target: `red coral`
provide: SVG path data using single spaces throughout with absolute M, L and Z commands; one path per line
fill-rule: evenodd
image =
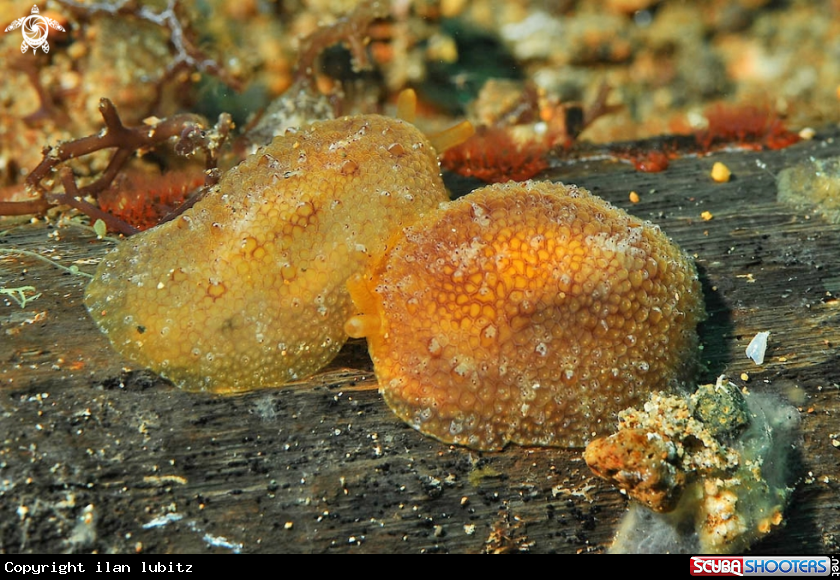
M 519 143 L 506 128 L 486 127 L 479 127 L 475 135 L 459 146 L 446 150 L 441 159 L 442 166 L 448 170 L 462 175 L 475 177 L 489 183 L 527 180 L 550 166 L 545 156 L 549 148 L 548 140 L 531 140 Z

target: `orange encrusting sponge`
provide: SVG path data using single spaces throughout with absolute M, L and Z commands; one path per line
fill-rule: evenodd
M 691 378 L 697 355 L 696 325 L 704 316 L 702 292 L 692 260 L 652 224 L 638 220 L 578 187 L 529 182 L 486 187 L 429 213 L 389 241 L 387 252 L 347 285 L 359 315 L 350 318 L 344 328 L 350 336 L 367 338 L 382 394 L 395 413 L 421 432 L 441 440 L 483 450 L 499 450 L 509 442 L 525 445 L 580 446 L 613 427 L 618 411 L 639 403 L 649 391 L 673 388 Z

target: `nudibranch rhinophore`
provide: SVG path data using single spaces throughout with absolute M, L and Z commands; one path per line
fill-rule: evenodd
M 579 187 L 548 183 L 531 182 L 486 187 L 426 214 L 389 243 L 387 252 L 347 285 L 360 314 L 349 319 L 345 327 L 350 337 L 366 336 L 383 397 L 398 416 L 417 429 L 440 440 L 482 450 L 499 450 L 510 441 L 521 445 L 580 446 L 611 427 L 619 411 L 644 399 L 649 392 L 674 388 L 691 379 L 698 346 L 696 324 L 705 317 L 702 293 L 693 261 L 656 226 L 633 217 Z
M 188 390 L 234 392 L 279 385 L 317 371 L 336 355 L 346 340 L 343 324 L 355 311 L 345 285 L 348 278 L 363 269 L 370 256 L 382 252 L 390 235 L 448 198 L 442 182 L 436 152 L 467 138 L 473 130 L 464 124 L 429 140 L 409 122 L 376 115 L 361 115 L 314 123 L 299 131 L 282 135 L 226 173 L 205 198 L 174 220 L 127 239 L 104 258 L 86 292 L 85 301 L 90 313 L 120 353 L 133 361 L 150 368 Z M 399 108 L 405 118 L 413 115 L 413 109 L 403 97 Z

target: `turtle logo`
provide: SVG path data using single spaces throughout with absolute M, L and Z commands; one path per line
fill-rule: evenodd
M 25 54 L 30 46 L 35 53 L 40 46 L 45 53 L 48 53 L 50 48 L 47 39 L 49 27 L 59 31 L 66 31 L 56 20 L 40 15 L 37 5 L 34 5 L 29 16 L 20 18 L 13 21 L 5 30 L 7 32 L 22 27 L 23 42 L 21 45 L 21 52 Z

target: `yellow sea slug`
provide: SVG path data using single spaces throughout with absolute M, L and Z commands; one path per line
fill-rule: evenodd
M 497 450 L 512 442 L 524 445 L 580 446 L 611 428 L 618 412 L 643 400 L 650 391 L 674 388 L 690 378 L 698 343 L 696 325 L 704 316 L 702 292 L 692 260 L 655 226 L 634 218 L 578 187 L 532 182 L 486 187 L 429 213 L 392 239 L 385 255 L 349 282 L 350 293 L 361 314 L 349 319 L 345 328 L 352 337 L 366 336 L 382 394 L 395 413 L 415 428 L 442 441 L 484 450 Z
M 311 374 L 331 360 L 345 342 L 344 321 L 355 312 L 345 285 L 347 278 L 360 271 L 371 255 L 380 253 L 391 234 L 446 199 L 435 149 L 466 138 L 472 129 L 462 126 L 433 144 L 409 122 L 370 114 L 319 122 L 297 132 L 281 136 L 225 174 L 217 186 L 205 198 L 175 220 L 129 238 L 104 258 L 84 297 L 90 313 L 117 350 L 131 360 L 151 368 L 184 389 L 231 393 L 280 384 Z M 412 102 L 403 98 L 399 109 L 405 118 L 413 114 Z

